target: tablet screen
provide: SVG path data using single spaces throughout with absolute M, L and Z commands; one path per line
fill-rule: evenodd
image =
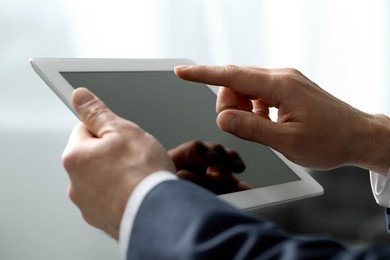
M 172 148 L 184 142 L 192 140 L 210 141 L 220 143 L 227 147 L 234 149 L 238 152 L 245 163 L 247 169 L 242 173 L 237 175 L 238 178 L 250 184 L 253 188 L 257 188 L 285 183 L 300 180 L 298 176 L 288 167 L 268 148 L 262 145 L 243 140 L 221 131 L 216 125 L 216 117 L 215 108 L 216 96 L 207 86 L 182 80 L 176 77 L 172 71 L 131 71 L 127 72 L 120 71 L 116 72 L 61 72 L 61 74 L 74 88 L 85 87 L 89 89 L 105 102 L 110 109 L 122 117 L 134 122 L 153 135 L 168 149 Z

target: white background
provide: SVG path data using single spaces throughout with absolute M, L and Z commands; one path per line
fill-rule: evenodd
M 120 0 L 103 1 L 77 0 L 0 0 L 0 259 L 121 259 L 116 243 L 101 232 L 85 224 L 77 208 L 71 204 L 66 194 L 68 182 L 67 176 L 60 163 L 60 157 L 70 131 L 77 122 L 75 117 L 32 70 L 28 62 L 28 57 L 107 57 L 130 58 L 190 58 L 198 63 L 252 65 L 267 67 L 296 67 L 329 92 L 363 110 L 374 113 L 389 113 L 389 22 L 390 5 L 385 1 L 332 1 L 229 0 L 201 0 L 185 1 L 144 0 L 140 1 Z

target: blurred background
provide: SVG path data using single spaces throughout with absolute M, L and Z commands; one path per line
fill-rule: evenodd
M 78 120 L 33 71 L 28 61 L 29 57 L 184 58 L 188 58 L 203 64 L 231 64 L 269 67 L 295 67 L 326 90 L 358 108 L 371 113 L 390 113 L 390 81 L 390 29 L 390 1 L 330 0 L 326 1 L 298 0 L 195 0 L 191 1 L 173 0 L 119 0 L 103 1 L 81 0 L 0 0 L 0 259 L 121 259 L 116 242 L 84 222 L 78 210 L 69 200 L 66 194 L 68 179 L 59 159 L 70 132 Z M 383 209 L 377 206 L 371 194 L 367 172 L 358 168 L 347 167 L 327 172 L 312 172 L 314 177 L 324 186 L 326 195 L 263 209 L 258 211 L 292 231 L 311 233 L 325 233 L 354 245 L 390 242 L 385 230 Z

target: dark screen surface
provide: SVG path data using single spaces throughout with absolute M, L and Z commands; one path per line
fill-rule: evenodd
M 168 149 L 172 148 L 186 141 L 195 140 L 207 141 L 220 143 L 227 147 L 235 149 L 243 159 L 246 165 L 246 171 L 236 176 L 247 183 L 256 188 L 300 180 L 298 176 L 288 167 L 268 148 L 262 145 L 242 140 L 229 134 L 222 132 L 216 125 L 216 118 L 215 107 L 216 97 L 207 86 L 182 80 L 176 77 L 172 71 L 145 71 L 137 72 L 133 71 L 125 72 L 61 72 L 62 76 L 75 88 L 86 87 L 98 96 L 114 112 L 122 117 L 134 122 L 153 135 Z

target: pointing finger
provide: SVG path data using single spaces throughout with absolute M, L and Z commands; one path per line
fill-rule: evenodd
M 183 79 L 212 85 L 223 86 L 232 89 L 232 90 L 241 94 L 246 95 L 254 99 L 260 98 L 265 101 L 270 105 L 276 107 L 279 103 L 281 98 L 275 90 L 280 82 L 275 79 L 275 71 L 264 69 L 256 69 L 248 67 L 240 67 L 232 65 L 220 66 L 193 65 L 191 66 L 179 66 L 175 68 L 176 75 Z

